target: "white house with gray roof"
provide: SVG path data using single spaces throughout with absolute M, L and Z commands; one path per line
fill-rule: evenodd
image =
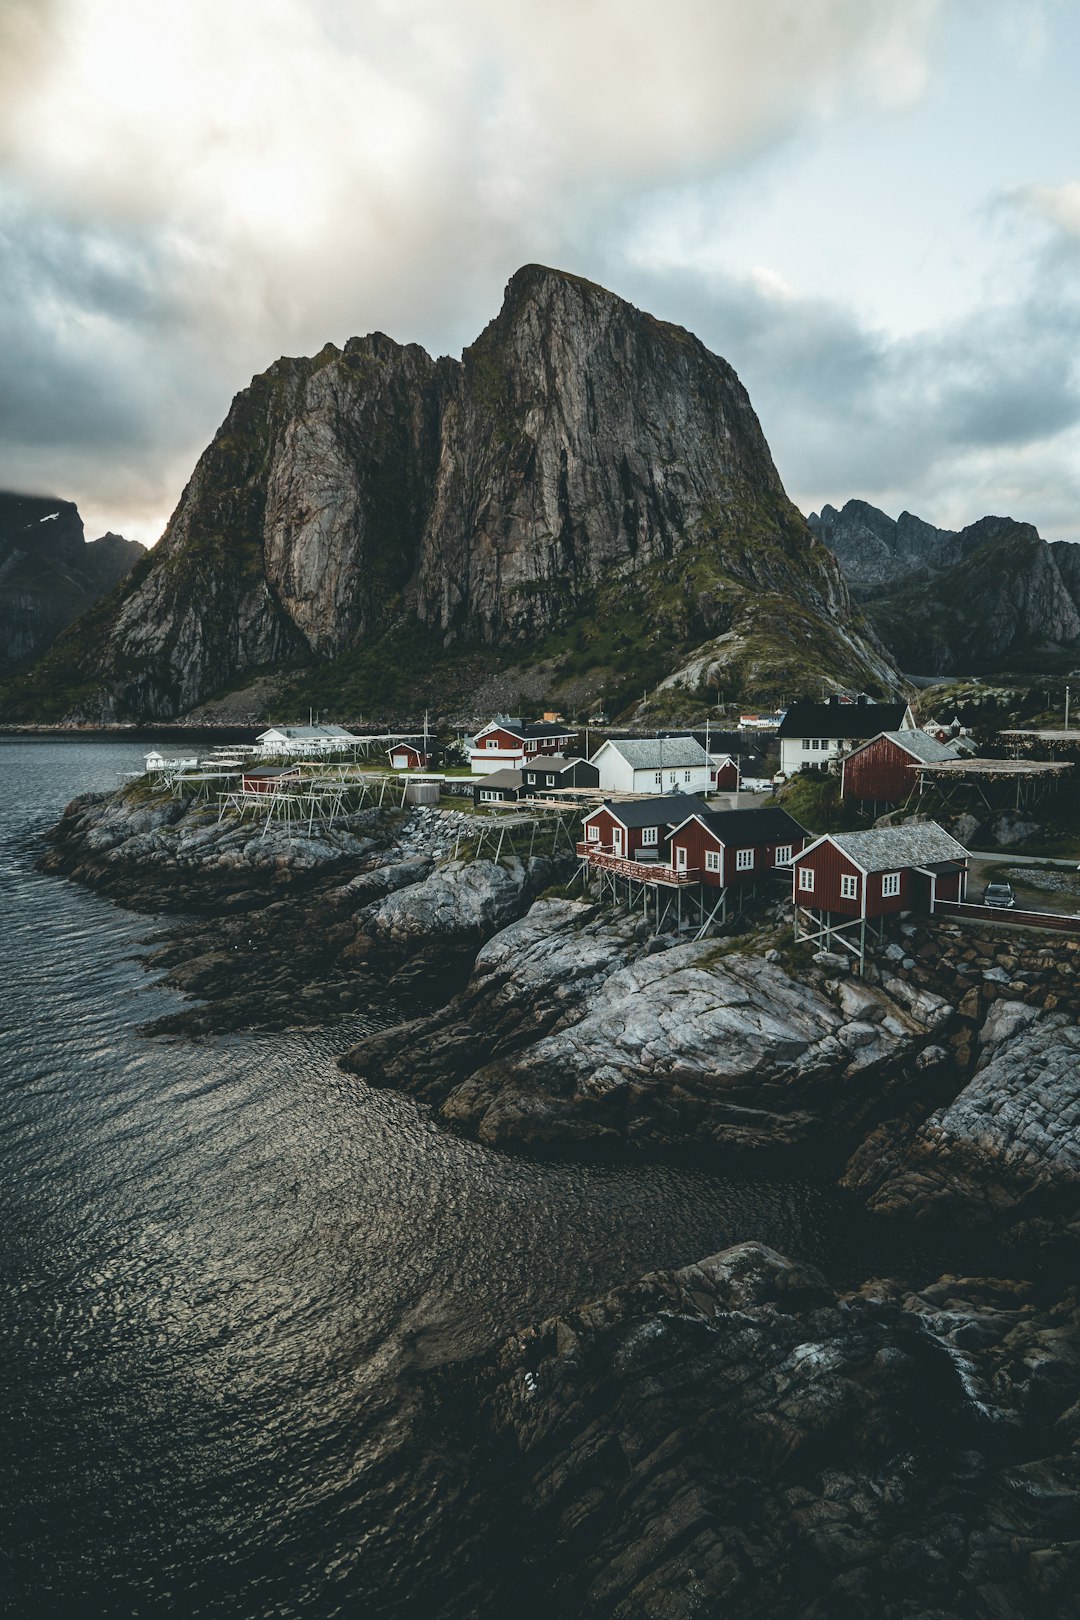
M 685 738 L 609 739 L 594 753 L 590 762 L 599 771 L 599 788 L 605 792 L 694 795 L 710 792 L 715 767 L 708 753 L 694 738 Z

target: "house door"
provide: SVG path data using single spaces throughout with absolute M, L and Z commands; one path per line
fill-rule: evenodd
M 613 832 L 613 848 L 615 856 L 621 858 L 625 856 L 625 833 L 622 828 L 616 827 Z
M 675 867 L 676 871 L 683 872 L 687 871 L 687 851 L 685 846 L 675 846 Z

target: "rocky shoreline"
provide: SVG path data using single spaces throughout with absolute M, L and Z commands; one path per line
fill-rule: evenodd
M 994 1260 L 985 1276 L 874 1278 L 847 1293 L 755 1243 L 653 1277 L 527 1330 L 468 1365 L 419 1372 L 439 1398 L 447 1457 L 457 1457 L 464 1541 L 515 1549 L 507 1568 L 477 1575 L 513 1612 L 630 1619 L 714 1614 L 848 1620 L 874 1612 L 895 1620 L 1074 1615 L 1080 1555 L 1080 1319 L 1074 1269 L 1080 1225 L 1080 950 L 1066 939 L 953 924 L 907 923 L 858 980 L 840 958 L 794 946 L 780 906 L 762 911 L 741 935 L 695 942 L 660 937 L 561 888 L 573 870 L 565 857 L 499 863 L 451 859 L 462 812 L 367 812 L 332 840 L 262 839 L 203 810 L 129 793 L 76 801 L 52 834 L 43 865 L 133 906 L 179 914 L 146 961 L 196 1001 L 157 1028 L 170 1033 L 296 1025 L 359 1009 L 428 1008 L 365 1039 L 339 1060 L 358 1083 L 394 1087 L 421 1099 L 442 1125 L 506 1152 L 647 1155 L 694 1152 L 708 1165 L 767 1156 L 824 1166 L 873 1221 L 905 1229 L 977 1233 Z

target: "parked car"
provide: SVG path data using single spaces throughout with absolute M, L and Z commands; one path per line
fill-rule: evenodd
M 983 892 L 983 906 L 998 908 L 1015 908 L 1015 900 L 1011 886 L 1007 881 L 987 882 Z

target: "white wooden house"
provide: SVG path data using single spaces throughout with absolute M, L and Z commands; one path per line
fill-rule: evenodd
M 272 756 L 337 754 L 347 752 L 358 742 L 354 735 L 339 725 L 319 725 L 273 726 L 258 736 L 257 743 L 262 753 Z
M 807 767 L 823 767 L 847 754 L 855 745 L 886 731 L 915 730 L 916 723 L 910 707 L 904 702 L 880 704 L 865 698 L 850 700 L 834 696 L 826 702 L 799 701 L 789 706 L 777 733 L 780 746 L 780 770 L 789 776 Z
M 591 762 L 599 771 L 599 788 L 605 792 L 696 795 L 709 792 L 714 784 L 716 767 L 706 750 L 692 737 L 650 739 L 609 739 L 593 754 Z

